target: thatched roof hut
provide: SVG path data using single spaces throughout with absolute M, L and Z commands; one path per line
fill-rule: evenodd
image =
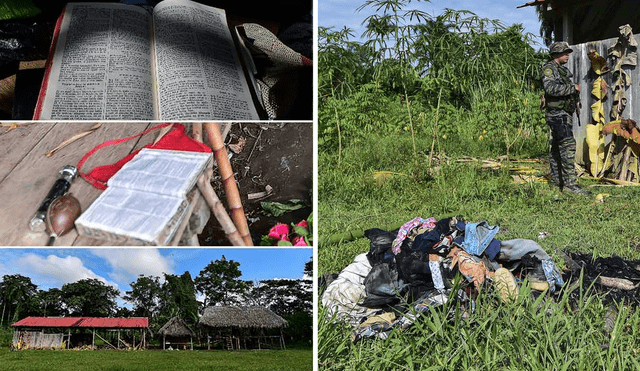
M 189 328 L 189 327 L 180 317 L 176 316 L 172 318 L 164 325 L 158 330 L 158 334 L 163 336 L 163 349 L 165 349 L 166 344 L 172 344 L 179 345 L 190 344 L 192 350 L 193 346 L 192 340 L 195 335 L 195 332 Z M 167 343 L 167 338 L 169 340 Z
M 281 328 L 287 326 L 287 321 L 267 308 L 261 307 L 252 306 L 248 307 L 210 307 L 206 308 L 203 314 L 198 323 L 214 328 L 253 328 L 264 329 Z
M 210 328 L 220 330 L 224 330 L 230 333 L 226 338 L 227 344 L 227 349 L 240 349 L 240 338 L 243 338 L 246 348 L 247 340 L 252 338 L 257 339 L 259 349 L 261 346 L 261 339 L 272 337 L 261 334 L 256 336 L 237 335 L 239 329 L 258 330 L 262 333 L 266 329 L 280 329 L 280 335 L 275 337 L 278 339 L 281 348 L 285 348 L 282 329 L 288 325 L 287 321 L 267 308 L 263 307 L 249 306 L 243 307 L 207 307 L 199 320 L 198 324 Z

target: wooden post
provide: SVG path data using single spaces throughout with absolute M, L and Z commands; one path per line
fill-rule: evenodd
M 627 180 L 627 173 L 629 168 L 630 162 L 631 149 L 629 145 L 626 145 L 624 151 L 623 160 L 622 158 L 620 174 L 617 179 L 623 180 Z
M 163 350 L 165 350 L 166 342 L 166 336 L 167 335 L 163 334 Z
M 244 241 L 232 220 L 227 213 L 210 183 L 211 174 L 208 169 L 205 173 L 200 175 L 197 181 L 197 185 L 201 193 L 211 210 L 223 229 L 227 237 L 233 245 L 240 246 L 244 245 Z
M 573 18 L 571 13 L 570 15 L 570 9 L 564 7 L 561 12 L 562 18 L 562 33 L 563 31 L 562 39 L 570 44 L 573 44 L 573 27 L 572 20 Z
M 93 330 L 92 333 L 92 349 L 96 348 L 95 347 L 95 328 L 91 329 Z
M 118 338 L 117 344 L 117 348 L 120 349 L 120 329 L 118 329 L 117 340 Z
M 218 170 L 221 177 L 231 217 L 238 231 L 246 246 L 251 246 L 253 245 L 245 213 L 242 204 L 240 195 L 233 172 L 224 144 L 219 124 L 215 123 L 203 123 L 203 130 L 207 137 L 211 145 L 216 162 L 218 166 Z

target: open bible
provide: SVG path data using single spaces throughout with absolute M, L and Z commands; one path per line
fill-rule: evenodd
M 228 27 L 225 11 L 188 0 L 164 0 L 154 7 L 152 14 L 138 6 L 113 3 L 69 3 L 58 20 L 44 77 L 34 115 L 35 120 L 256 120 L 264 117 L 250 73 L 246 73 L 252 64 L 243 51 L 242 40 Z
M 213 162 L 211 153 L 152 149 L 144 148 L 107 181 L 108 187 L 75 222 L 78 235 L 121 243 L 136 245 L 167 245 L 175 236 L 178 227 L 186 216 L 189 205 L 193 202 L 197 190 L 195 185 L 199 176 Z

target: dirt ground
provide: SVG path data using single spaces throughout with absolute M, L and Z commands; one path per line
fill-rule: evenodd
M 247 217 L 254 245 L 258 245 L 262 236 L 268 234 L 270 228 L 279 223 L 291 224 L 307 219 L 312 210 L 313 190 L 313 125 L 309 123 L 237 123 L 232 126 L 226 141 L 228 153 L 232 153 L 231 162 Z M 230 245 L 216 219 L 212 216 L 198 240 L 202 246 L 211 246 Z M 267 216 L 260 205 L 262 201 L 286 203 L 293 199 L 303 200 L 306 207 L 283 214 L 279 217 Z M 270 196 L 261 199 L 249 200 L 247 195 L 264 191 L 267 186 L 273 188 Z M 224 193 L 218 175 L 214 173 L 214 187 L 220 198 L 224 202 Z M 233 153 L 234 148 L 239 153 Z M 243 147 L 241 143 L 246 140 Z

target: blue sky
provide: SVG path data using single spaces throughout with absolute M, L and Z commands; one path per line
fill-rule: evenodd
M 421 1 L 412 1 L 406 9 L 418 9 L 435 16 L 442 14 L 445 8 L 457 10 L 468 10 L 483 18 L 498 19 L 507 26 L 517 23 L 523 24 L 525 31 L 536 35 L 539 45 L 533 46 L 537 49 L 545 47 L 538 36 L 540 25 L 534 7 L 526 7 L 518 9 L 517 7 L 531 0 L 433 0 L 429 2 Z M 318 0 L 318 25 L 324 27 L 333 27 L 336 32 L 346 26 L 354 30 L 354 34 L 358 39 L 364 30 L 361 24 L 364 19 L 373 13 L 374 9 L 369 7 L 357 13 L 356 9 L 363 4 L 364 0 L 351 1 L 337 0 Z
M 150 248 L 102 248 L 80 249 L 40 249 L 2 248 L 0 252 L 0 277 L 7 274 L 19 274 L 31 278 L 32 282 L 43 290 L 87 278 L 95 278 L 120 290 L 121 294 L 130 289 L 129 284 L 135 281 L 140 274 L 164 277 L 163 272 L 180 275 L 188 270 L 194 279 L 204 267 L 212 261 L 218 260 L 224 255 L 227 260 L 233 260 L 240 263 L 239 269 L 243 274 L 241 278 L 245 280 L 260 280 L 278 278 L 302 279 L 304 264 L 312 259 L 313 251 L 309 248 L 292 249 L 286 248 L 238 248 L 232 249 L 204 248 L 194 249 L 188 248 L 164 249 Z M 118 301 L 118 305 L 123 305 L 122 301 Z

